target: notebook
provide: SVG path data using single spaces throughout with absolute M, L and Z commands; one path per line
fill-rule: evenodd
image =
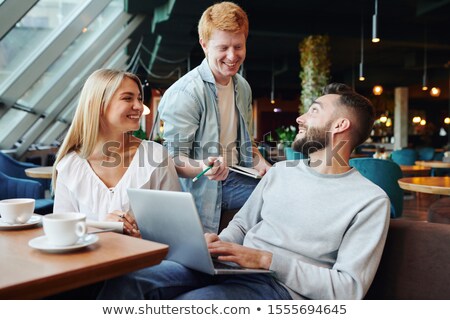
M 229 170 L 236 172 L 240 174 L 244 175 L 257 179 L 261 179 L 262 177 L 256 169 L 252 168 L 244 167 L 238 165 L 234 165 L 229 167 Z
M 165 259 L 177 262 L 192 269 L 213 275 L 218 274 L 266 273 L 271 273 L 269 270 L 243 268 L 235 264 L 230 264 L 217 261 L 212 259 L 207 247 L 202 226 L 193 197 L 190 193 L 184 192 L 179 192 L 129 188 L 127 191 L 129 196 L 131 208 L 134 214 L 142 236 L 145 239 L 169 245 L 169 252 Z

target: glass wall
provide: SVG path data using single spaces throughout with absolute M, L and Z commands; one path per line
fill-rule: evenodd
M 17 10 L 13 16 L 21 17 L 16 23 L 10 23 L 12 27 L 0 41 L 0 149 L 14 149 L 18 158 L 34 145 L 58 143 L 63 137 L 72 119 L 81 87 L 87 77 L 93 70 L 103 67 L 114 67 L 127 68 L 129 57 L 127 53 L 129 38 L 133 32 L 144 21 L 144 16 L 134 16 L 125 12 L 124 0 L 40 0 L 25 14 Z M 6 1 L 0 0 L 0 10 L 8 8 L 8 12 L 14 11 L 11 7 L 1 5 Z M 29 1 L 29 7 L 33 6 L 33 1 Z
M 21 64 L 30 56 L 30 53 L 43 44 L 45 39 L 55 30 L 62 27 L 70 15 L 74 13 L 77 8 L 90 0 L 41 0 L 30 10 L 0 42 L 0 84 Z

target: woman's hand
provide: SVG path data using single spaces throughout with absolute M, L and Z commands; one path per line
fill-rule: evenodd
M 141 235 L 136 222 L 134 216 L 128 212 L 120 211 L 118 209 L 107 215 L 106 218 L 107 221 L 112 221 L 123 222 L 123 233 L 134 237 L 141 238 Z

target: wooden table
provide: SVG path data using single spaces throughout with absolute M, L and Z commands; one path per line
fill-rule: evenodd
M 363 154 L 354 153 L 350 154 L 350 156 L 351 160 L 353 158 L 365 158 L 367 157 L 372 158 L 372 156 L 367 154 Z
M 450 195 L 450 177 L 409 177 L 407 178 L 402 178 L 398 180 L 399 185 L 402 189 L 416 192 L 420 192 L 432 194 L 446 195 Z
M 98 282 L 146 267 L 160 263 L 168 251 L 169 246 L 111 232 L 98 234 L 99 240 L 94 244 L 82 249 L 68 253 L 48 253 L 32 248 L 28 245 L 29 240 L 44 234 L 43 229 L 41 227 L 32 229 L 11 231 L 0 231 L 0 299 L 37 299 Z
M 421 166 L 423 166 L 431 168 L 450 168 L 450 162 L 436 161 L 416 161 L 415 164 Z
M 431 168 L 430 167 L 426 167 L 419 165 L 400 165 L 401 170 L 404 175 L 428 175 L 430 174 Z
M 37 167 L 25 169 L 25 171 L 26 175 L 30 177 L 35 178 L 51 179 L 52 177 L 52 173 L 53 167 L 51 166 L 45 166 L 41 167 Z

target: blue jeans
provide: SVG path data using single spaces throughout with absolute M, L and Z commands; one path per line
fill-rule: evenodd
M 241 299 L 248 300 L 285 300 L 292 299 L 287 290 L 270 275 L 266 274 L 228 275 L 213 276 L 187 268 L 175 262 L 164 260 L 161 264 L 134 272 L 120 277 L 105 281 L 104 285 L 96 299 L 124 299 L 128 300 L 143 299 L 160 299 L 165 300 L 169 299 L 186 300 L 237 300 Z
M 222 182 L 222 211 L 225 210 L 238 209 L 242 207 L 249 197 L 253 191 L 260 180 L 256 179 L 231 171 L 230 171 L 227 179 Z

